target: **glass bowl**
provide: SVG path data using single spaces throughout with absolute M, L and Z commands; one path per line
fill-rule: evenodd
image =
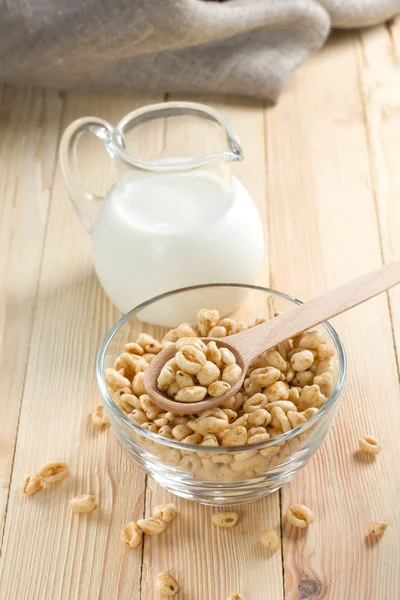
M 268 288 L 235 284 L 214 284 L 190 287 L 163 294 L 140 305 L 125 316 L 111 329 L 101 346 L 97 361 L 97 378 L 104 406 L 114 433 L 132 458 L 136 462 L 162 486 L 176 495 L 210 505 L 226 505 L 249 502 L 270 494 L 292 479 L 311 458 L 320 446 L 332 424 L 337 411 L 346 373 L 346 362 L 344 350 L 338 335 L 328 322 L 317 327 L 325 334 L 328 345 L 335 349 L 334 368 L 335 385 L 331 396 L 315 415 L 301 425 L 286 433 L 259 444 L 231 447 L 219 447 L 196 446 L 165 438 L 144 429 L 130 420 L 115 404 L 108 390 L 103 371 L 112 366 L 128 341 L 135 341 L 141 332 L 148 333 L 161 340 L 167 331 L 183 322 L 196 323 L 196 312 L 202 308 L 218 308 L 221 318 L 227 316 L 252 324 L 258 319 L 270 319 L 276 311 L 284 312 L 301 302 L 295 298 Z

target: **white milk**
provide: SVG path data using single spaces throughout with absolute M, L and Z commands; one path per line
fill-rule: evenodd
M 257 210 L 245 188 L 234 178 L 230 194 L 223 190 L 217 177 L 209 172 L 188 172 L 142 176 L 131 180 L 125 187 L 115 186 L 104 201 L 96 222 L 93 234 L 94 261 L 97 274 L 105 291 L 122 312 L 126 312 L 143 302 L 161 293 L 182 287 L 204 283 L 254 283 L 263 259 L 263 233 Z M 172 326 L 176 323 L 177 308 L 169 301 L 157 306 L 157 314 L 147 316 L 152 322 Z M 180 321 L 192 321 L 196 309 L 208 304 L 203 290 L 197 306 L 179 306 Z M 240 299 L 232 298 L 232 302 L 218 307 L 224 314 L 234 309 Z M 215 305 L 210 298 L 209 307 Z

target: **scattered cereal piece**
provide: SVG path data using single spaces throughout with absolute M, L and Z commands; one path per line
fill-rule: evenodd
M 294 504 L 289 506 L 286 512 L 287 521 L 294 526 L 300 528 L 305 528 L 314 521 L 314 516 L 310 508 L 304 505 L 300 504 Z
M 70 500 L 70 505 L 72 512 L 79 513 L 87 513 L 91 512 L 96 508 L 97 504 L 95 499 L 93 495 L 87 494 L 83 494 L 75 497 Z
M 265 529 L 262 533 L 260 538 L 261 544 L 267 548 L 271 554 L 275 553 L 278 550 L 280 543 L 279 537 L 274 529 Z
M 135 522 L 131 521 L 126 525 L 122 527 L 120 534 L 121 540 L 127 545 L 132 548 L 139 546 L 142 540 L 143 533 L 136 524 Z
M 239 593 L 234 593 L 229 596 L 228 600 L 245 600 L 243 595 Z
M 164 521 L 160 519 L 152 517 L 147 518 L 138 520 L 136 524 L 141 531 L 147 535 L 153 536 L 158 535 L 164 531 L 166 526 Z
M 24 478 L 23 486 L 23 490 L 26 495 L 30 496 L 36 493 L 42 488 L 43 484 L 43 480 L 36 474 L 31 474 Z
M 218 527 L 226 528 L 233 527 L 237 523 L 239 516 L 236 512 L 217 512 L 212 515 L 212 523 Z
M 69 469 L 67 463 L 63 462 L 48 462 L 38 470 L 38 475 L 46 484 L 51 483 L 49 484 L 55 483 L 62 480 L 69 475 Z
M 363 437 L 358 440 L 360 450 L 367 453 L 376 455 L 380 453 L 382 449 L 379 440 L 373 437 L 368 435 L 364 435 Z
M 387 528 L 388 524 L 387 522 L 383 521 L 373 521 L 370 526 L 369 533 L 375 536 L 379 536 L 383 534 Z
M 91 419 L 94 424 L 100 427 L 105 425 L 109 425 L 110 422 L 105 412 L 104 408 L 102 404 L 98 404 L 93 411 L 91 415 Z
M 177 514 L 177 509 L 176 505 L 172 503 L 168 503 L 168 504 L 156 506 L 153 510 L 153 518 L 160 519 L 165 522 L 169 522 L 175 518 Z
M 169 573 L 159 573 L 155 579 L 155 587 L 161 596 L 170 597 L 174 596 L 179 590 L 179 585 L 175 578 Z

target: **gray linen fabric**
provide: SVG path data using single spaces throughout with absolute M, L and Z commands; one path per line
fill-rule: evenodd
M 63 88 L 102 88 L 109 89 L 172 92 L 220 92 L 260 97 L 275 102 L 284 83 L 296 67 L 323 45 L 332 27 L 355 27 L 371 25 L 390 18 L 400 11 L 400 0 L 228 0 L 216 2 L 203 0 L 0 0 L 0 81 Z

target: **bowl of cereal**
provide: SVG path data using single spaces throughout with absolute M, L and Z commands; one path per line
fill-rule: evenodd
M 301 301 L 282 293 L 263 287 L 234 284 L 210 284 L 181 289 L 158 296 L 133 309 L 110 330 L 100 349 L 97 361 L 97 378 L 105 411 L 115 434 L 130 456 L 136 462 L 161 485 L 176 495 L 207 504 L 226 505 L 252 501 L 272 493 L 291 480 L 317 451 L 332 424 L 337 411 L 346 373 L 346 357 L 340 340 L 332 325 L 326 323 L 286 341 L 262 354 L 249 367 L 242 387 L 238 393 L 218 407 L 190 415 L 180 415 L 165 411 L 155 404 L 147 394 L 144 386 L 144 372 L 156 355 L 167 345 L 185 338 L 224 337 L 257 325 L 292 308 Z M 158 326 L 155 315 L 171 314 L 174 306 L 185 307 L 185 316 L 191 321 L 182 323 L 178 309 L 173 328 L 165 326 L 162 317 Z M 228 306 L 233 296 L 241 299 L 241 305 L 227 314 L 220 314 L 217 307 Z M 179 374 L 171 386 L 171 398 L 179 384 L 184 386 L 187 378 Z M 213 348 L 213 361 L 223 373 L 225 356 L 216 356 Z M 204 296 L 209 301 L 207 308 L 201 303 Z

